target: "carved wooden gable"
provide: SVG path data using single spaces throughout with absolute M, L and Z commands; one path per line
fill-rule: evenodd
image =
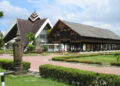
M 69 42 L 77 40 L 81 39 L 80 38 L 79 34 L 78 34 L 70 28 L 61 22 L 60 21 L 54 29 L 54 32 L 52 34 L 53 41 L 58 41 Z

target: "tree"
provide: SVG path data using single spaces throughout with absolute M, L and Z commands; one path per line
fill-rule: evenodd
M 48 50 L 48 46 L 44 45 L 41 46 L 43 52 L 47 52 Z
M 26 37 L 29 41 L 31 43 L 27 45 L 27 51 L 30 52 L 34 50 L 35 50 L 36 43 L 36 39 L 34 34 L 31 32 L 29 32 L 26 36 Z
M 3 17 L 3 13 L 4 12 L 0 11 L 0 17 Z
M 2 48 L 4 44 L 3 38 L 3 34 L 0 30 L 0 50 Z M 0 17 L 3 17 L 3 13 L 4 12 L 0 11 Z
M 34 50 L 35 50 L 35 45 L 29 44 L 27 46 L 27 51 L 30 52 Z
M 26 36 L 26 37 L 29 41 L 30 42 L 34 45 L 36 45 L 36 40 L 35 35 L 31 32 L 29 32 Z
M 52 28 L 50 28 L 47 33 L 48 36 L 52 30 Z
M 0 49 L 4 46 L 3 35 L 3 34 L 0 30 Z
M 116 58 L 117 63 L 119 63 L 120 55 L 119 53 L 115 53 L 114 55 Z
M 52 30 L 52 28 L 48 30 L 47 35 L 48 36 Z M 48 43 L 51 43 L 52 41 L 52 39 L 50 38 L 48 38 Z

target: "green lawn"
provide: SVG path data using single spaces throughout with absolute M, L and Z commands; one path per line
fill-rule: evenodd
M 72 59 L 82 61 L 89 60 L 87 61 L 100 62 L 103 64 L 109 64 L 115 62 L 117 62 L 116 57 L 113 55 L 97 55 L 99 56 L 95 56 L 85 57 L 73 58 L 69 58 Z M 120 60 L 119 61 L 120 63 Z
M 28 75 L 24 76 L 19 76 L 7 75 L 5 78 L 5 83 L 6 81 L 5 85 L 6 84 L 5 86 L 67 86 L 69 85 L 59 82 L 58 82 L 54 80 L 44 78 L 36 77 Z M 0 69 L 0 73 L 1 72 L 5 70 Z

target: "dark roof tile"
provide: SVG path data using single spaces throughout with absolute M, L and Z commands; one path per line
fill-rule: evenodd
M 113 39 L 120 40 L 120 37 L 113 32 L 107 29 L 104 29 L 100 28 L 87 25 L 75 23 L 74 22 L 70 22 L 62 20 L 59 21 L 61 21 L 69 27 L 82 36 L 89 37 L 100 38 L 109 39 Z

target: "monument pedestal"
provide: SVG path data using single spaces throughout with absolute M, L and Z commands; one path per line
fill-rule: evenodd
M 21 41 L 19 30 L 18 29 L 17 37 L 13 45 L 13 49 L 14 61 L 14 67 L 15 75 L 25 74 L 26 72 L 23 67 L 22 63 L 23 49 L 23 45 Z
M 15 67 L 14 69 L 15 73 L 13 74 L 18 75 L 26 74 L 28 72 L 22 67 Z

